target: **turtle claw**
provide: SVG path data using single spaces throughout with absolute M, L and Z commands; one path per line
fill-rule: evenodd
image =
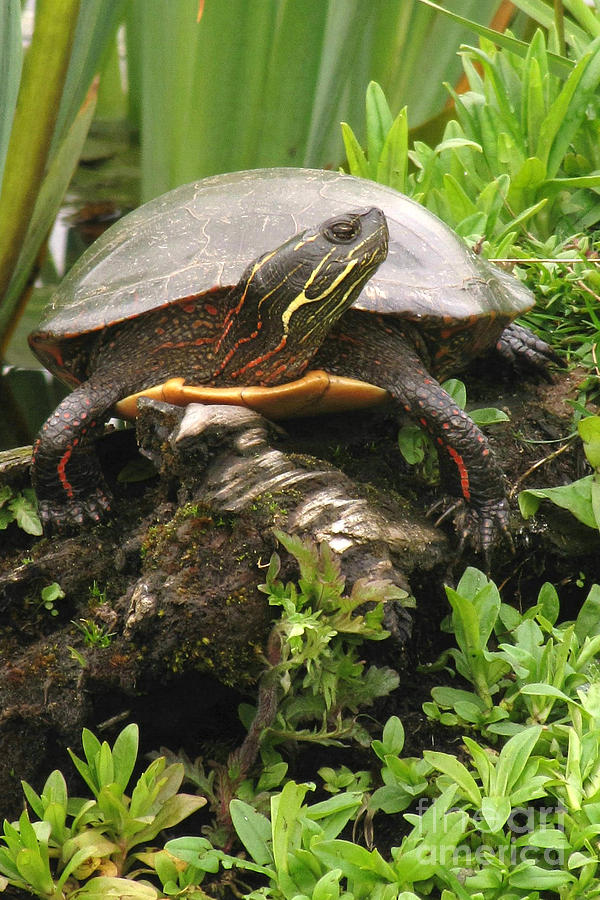
M 462 555 L 467 545 L 472 546 L 475 551 L 482 553 L 489 569 L 489 558 L 493 547 L 501 540 L 507 545 L 511 553 L 514 553 L 514 545 L 509 526 L 509 508 L 506 498 L 490 500 L 474 505 L 467 505 L 462 499 L 446 498 L 435 503 L 428 511 L 429 516 L 435 513 L 440 513 L 434 523 L 437 528 L 448 516 L 452 515 L 459 542 L 458 547 L 458 557 Z
M 39 502 L 38 507 L 38 514 L 45 534 L 62 533 L 73 527 L 81 528 L 87 523 L 94 525 L 100 523 L 111 510 L 111 501 L 109 493 L 98 487 L 86 497 L 73 497 L 66 503 L 59 504 L 47 499 Z
M 552 376 L 548 369 L 549 364 L 564 368 L 564 362 L 548 344 L 528 329 L 513 322 L 507 326 L 497 341 L 496 348 L 501 357 L 515 369 L 529 372 L 549 382 L 553 380 Z
M 455 524 L 460 537 L 460 548 L 461 553 L 467 540 L 472 544 L 475 550 L 483 554 L 488 569 L 492 548 L 501 540 L 507 545 L 511 553 L 514 553 L 514 545 L 509 526 L 509 509 L 507 500 L 503 498 L 483 502 L 477 505 L 464 506 L 455 519 Z

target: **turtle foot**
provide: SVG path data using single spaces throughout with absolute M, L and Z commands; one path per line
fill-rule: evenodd
M 60 533 L 74 527 L 80 528 L 87 523 L 98 524 L 111 511 L 111 499 L 109 493 L 98 486 L 83 497 L 73 497 L 65 504 L 46 499 L 39 502 L 38 507 L 38 514 L 46 534 L 54 532 Z
M 455 525 L 459 535 L 461 552 L 465 543 L 469 541 L 477 552 L 481 552 L 485 558 L 487 567 L 489 570 L 489 559 L 492 548 L 502 541 L 507 545 L 511 553 L 514 552 L 514 545 L 509 526 L 509 508 L 507 499 L 503 498 L 483 502 L 477 505 L 464 505 L 455 518 Z
M 551 383 L 552 377 L 547 367 L 551 364 L 564 368 L 564 362 L 548 344 L 528 329 L 513 322 L 505 328 L 497 342 L 496 347 L 501 357 L 516 369 L 526 370 Z
M 502 541 L 514 552 L 514 546 L 509 526 L 509 512 L 508 501 L 504 498 L 485 501 L 476 505 L 468 505 L 461 499 L 452 498 L 438 502 L 429 512 L 429 515 L 436 511 L 443 510 L 435 522 L 436 528 L 447 516 L 452 515 L 455 529 L 459 538 L 459 550 L 461 554 L 467 544 L 483 554 L 487 564 L 492 548 Z

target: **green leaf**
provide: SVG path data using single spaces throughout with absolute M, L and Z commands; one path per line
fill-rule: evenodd
M 113 748 L 112 754 L 114 765 L 114 779 L 121 791 L 124 792 L 131 776 L 136 762 L 139 742 L 139 728 L 135 723 L 131 723 L 123 729 L 116 739 Z
M 474 567 L 470 566 L 465 569 L 456 588 L 457 593 L 470 600 L 474 599 L 480 591 L 488 585 L 489 581 L 486 575 L 480 570 Z
M 493 780 L 493 793 L 498 796 L 508 796 L 521 776 L 542 731 L 542 726 L 533 726 L 524 730 L 510 739 L 501 750 L 495 769 Z
M 590 80 L 596 86 L 600 72 L 596 73 L 597 52 L 590 52 L 580 59 L 566 81 L 541 124 L 535 155 L 544 164 L 548 178 L 555 176 L 595 87 L 588 93 L 587 84 Z M 594 60 L 587 80 L 583 81 L 586 70 Z
M 113 784 L 115 780 L 115 772 L 111 749 L 107 742 L 103 742 L 95 761 L 95 767 L 98 779 L 99 787 L 104 787 Z
M 79 160 L 95 109 L 97 88 L 95 84 L 90 90 L 85 102 L 53 156 L 36 198 L 28 229 L 23 241 L 7 293 L 7 303 L 11 304 L 19 298 L 25 288 L 30 271 L 34 263 L 41 244 L 50 230 L 59 206 Z
M 87 762 L 90 766 L 94 764 L 97 757 L 101 749 L 101 743 L 95 735 L 88 729 L 84 728 L 82 732 L 82 745 Z
M 461 24 L 503 48 L 525 57 L 529 45 L 505 33 L 498 32 L 471 20 L 465 18 L 449 10 L 430 0 L 419 0 L 417 1 L 436 10 L 456 22 Z M 556 54 L 548 53 L 549 63 L 555 74 L 564 75 L 572 66 L 571 61 Z M 515 5 L 522 6 L 524 0 L 519 0 Z
M 0 219 L 3 223 L 3 240 L 0 246 L 0 296 L 4 296 L 18 258 L 28 227 L 36 197 L 43 179 L 49 150 L 55 125 L 77 21 L 79 0 L 43 0 L 37 4 L 35 29 L 24 63 L 17 106 L 15 111 L 0 194 Z M 0 318 L 0 339 L 4 333 L 13 310 L 5 307 Z
M 0 6 L 0 109 L 3 113 L 0 117 L 0 187 L 1 187 L 5 161 L 17 98 L 22 65 L 21 26 L 21 8 L 19 0 L 6 0 Z
M 271 817 L 273 841 L 272 857 L 278 871 L 288 873 L 288 854 L 292 848 L 297 847 L 299 826 L 298 818 L 305 795 L 310 790 L 315 788 L 311 785 L 300 784 L 290 781 L 284 787 L 280 794 L 271 798 Z
M 400 452 L 409 465 L 415 465 L 423 462 L 427 451 L 431 446 L 431 440 L 428 436 L 422 429 L 415 425 L 403 425 L 399 430 L 397 439 Z
M 312 893 L 312 900 L 337 900 L 340 896 L 340 880 L 342 876 L 342 869 L 334 869 L 321 877 L 314 886 Z
M 452 778 L 472 804 L 478 809 L 481 804 L 481 793 L 474 779 L 465 766 L 455 757 L 449 754 L 433 751 L 423 751 L 424 758 L 435 768 Z
M 581 645 L 586 637 L 594 637 L 600 633 L 600 585 L 594 584 L 590 590 L 578 613 L 575 625 L 575 633 Z
M 544 696 L 562 700 L 567 703 L 574 703 L 573 699 L 559 689 L 550 684 L 539 682 L 533 682 L 522 685 L 519 691 L 523 694 L 537 696 Z
M 18 526 L 24 531 L 29 534 L 37 536 L 42 535 L 42 526 L 37 511 L 37 507 L 34 496 L 31 491 L 25 491 L 18 494 L 10 501 L 9 506 Z
M 588 416 L 579 420 L 578 425 L 578 433 L 584 443 L 584 451 L 588 460 L 593 468 L 600 470 L 600 416 Z
M 396 880 L 396 874 L 393 869 L 383 858 L 377 850 L 370 851 L 363 847 L 345 840 L 332 840 L 315 843 L 312 848 L 315 856 L 331 869 L 340 867 L 345 877 L 356 881 L 367 889 L 371 881 L 379 882 L 383 880 L 394 884 Z
M 549 500 L 558 506 L 568 510 L 576 518 L 584 524 L 591 528 L 598 528 L 592 505 L 592 487 L 594 483 L 595 475 L 590 475 L 569 484 L 553 488 L 539 489 L 530 489 L 520 492 L 518 499 L 521 513 L 526 520 L 537 513 L 541 500 Z
M 0 530 L 5 530 L 14 520 L 14 515 L 8 506 L 0 509 Z
M 467 396 L 465 384 L 458 379 L 452 378 L 443 382 L 442 386 L 445 390 L 459 407 L 464 410 L 466 404 Z
M 388 132 L 377 164 L 376 179 L 379 183 L 385 184 L 401 192 L 406 192 L 407 184 L 408 158 L 408 129 L 407 108 L 403 107 L 394 121 Z
M 358 177 L 369 178 L 369 167 L 366 156 L 353 131 L 347 123 L 343 122 L 341 124 L 343 139 L 348 165 L 348 170 L 350 174 Z
M 55 582 L 42 588 L 41 593 L 41 598 L 44 604 L 53 604 L 56 600 L 65 598 L 65 594 L 64 592 L 58 583 Z
M 486 751 L 470 738 L 465 736 L 464 741 L 465 745 L 470 753 L 482 783 L 484 790 L 488 795 L 491 791 L 492 780 L 494 775 L 494 769 L 490 758 Z
M 519 865 L 509 874 L 509 883 L 511 887 L 524 889 L 535 893 L 549 891 L 562 887 L 575 881 L 575 877 L 559 869 L 545 869 L 527 862 Z
M 565 832 L 557 828 L 547 827 L 536 829 L 524 835 L 515 842 L 519 845 L 523 845 L 535 847 L 562 850 L 570 850 L 571 846 Z
M 97 876 L 88 880 L 85 885 L 78 889 L 77 897 L 87 900 L 157 900 L 161 895 L 157 889 L 149 885 L 127 878 Z
M 271 849 L 271 824 L 267 818 L 258 812 L 252 807 L 240 800 L 234 798 L 230 804 L 230 811 L 233 824 L 239 838 L 256 864 L 263 865 L 270 864 L 274 861 Z
M 54 889 L 54 883 L 49 871 L 48 864 L 43 861 L 38 851 L 31 849 L 23 849 L 18 854 L 16 858 L 16 863 L 19 873 L 24 880 L 33 888 L 35 892 L 42 896 L 52 896 Z
M 504 796 L 487 796 L 482 799 L 481 810 L 484 819 L 488 827 L 492 833 L 498 832 L 502 829 L 509 817 L 512 809 L 510 799 Z
M 545 28 L 552 29 L 555 25 L 555 19 L 552 5 L 543 0 L 513 0 L 515 6 L 536 21 Z M 588 37 L 585 30 L 569 19 L 565 17 L 565 37 L 568 42 L 579 47 L 587 45 Z M 565 6 L 568 6 L 568 0 Z
M 366 129 L 369 170 L 373 179 L 377 176 L 378 166 L 387 136 L 392 127 L 393 119 L 385 96 L 379 84 L 371 80 L 367 88 L 366 97 Z
M 480 408 L 469 411 L 469 414 L 472 420 L 480 427 L 485 427 L 491 425 L 509 421 L 509 416 L 503 411 L 497 408 Z
M 384 727 L 381 741 L 375 739 L 371 745 L 373 750 L 382 761 L 386 755 L 399 755 L 404 747 L 405 737 L 404 729 L 401 720 L 395 716 L 391 716 L 387 721 Z

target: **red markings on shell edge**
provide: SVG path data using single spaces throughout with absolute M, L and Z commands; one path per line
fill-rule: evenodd
M 70 500 L 74 495 L 72 486 L 68 480 L 65 470 L 72 453 L 72 445 L 70 445 L 65 452 L 60 460 L 57 467 L 58 476 L 62 487 L 65 491 Z
M 206 303 L 204 307 L 206 312 L 211 316 L 216 316 L 218 311 L 216 307 L 211 304 Z
M 449 445 L 446 445 L 446 449 L 454 461 L 459 471 L 460 480 L 462 493 L 466 501 L 469 502 L 471 497 L 470 490 L 469 474 L 465 465 L 462 457 L 454 448 Z

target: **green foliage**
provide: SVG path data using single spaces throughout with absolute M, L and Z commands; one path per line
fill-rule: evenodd
M 37 536 L 42 535 L 42 528 L 37 511 L 37 505 L 34 492 L 30 487 L 16 493 L 7 485 L 2 485 L 0 489 L 0 530 L 6 529 L 13 521 L 25 532 Z
M 390 718 L 372 748 L 380 762 L 382 785 L 367 799 L 352 790 L 319 804 L 307 805 L 304 798 L 312 785 L 288 782 L 280 794 L 272 798 L 270 817 L 237 800 L 230 805 L 234 826 L 247 852 L 247 860 L 218 853 L 202 838 L 186 838 L 168 842 L 164 852 L 188 864 L 183 871 L 168 857 L 170 880 L 162 883 L 169 896 L 191 883 L 197 884 L 218 867 L 255 873 L 262 886 L 242 893 L 247 900 L 317 898 L 422 898 L 433 896 L 463 900 L 473 896 L 488 900 L 503 896 L 524 900 L 540 895 L 574 897 L 595 896 L 599 885 L 598 816 L 600 797 L 600 684 L 597 678 L 600 588 L 593 587 L 575 622 L 557 626 L 558 599 L 553 588 L 544 585 L 535 608 L 522 615 L 501 601 L 497 587 L 479 571 L 471 569 L 448 595 L 453 609 L 451 626 L 459 645 L 450 656 L 462 676 L 483 688 L 484 700 L 476 693 L 454 691 L 451 714 L 445 723 L 483 730 L 502 744 L 498 752 L 468 736 L 460 759 L 446 752 L 426 751 L 418 758 L 402 757 L 405 731 L 397 717 Z M 403 812 L 402 839 L 385 854 L 342 837 L 342 827 L 366 808 L 368 817 Z M 473 721 L 470 711 L 490 708 L 492 695 L 498 697 L 502 708 L 510 711 L 512 728 L 493 730 L 493 720 Z M 426 712 L 440 713 L 435 702 Z M 341 772 L 351 786 L 352 773 Z
M 158 898 L 158 892 L 149 885 L 135 882 L 141 872 L 132 870 L 135 860 L 133 848 L 153 841 L 160 832 L 176 825 L 205 803 L 204 798 L 178 793 L 183 776 L 183 765 L 167 766 L 165 758 L 155 759 L 137 780 L 129 797 L 125 792 L 137 761 L 138 743 L 138 727 L 131 724 L 120 733 L 112 748 L 85 728 L 82 738 L 85 759 L 81 759 L 69 750 L 72 760 L 94 799 L 69 797 L 64 776 L 57 770 L 51 773 L 39 795 L 26 781 L 22 783 L 27 802 L 36 819 L 32 821 L 26 809 L 16 823 L 4 822 L 0 851 L 0 872 L 3 877 L 2 886 L 12 885 L 49 900 L 62 900 L 75 895 L 87 898 Z
M 566 509 L 581 522 L 591 528 L 600 529 L 600 416 L 590 416 L 580 419 L 577 430 L 583 442 L 584 453 L 595 472 L 567 485 L 549 488 L 523 490 L 519 495 L 519 507 L 525 520 L 536 514 L 542 500 L 548 500 L 560 507 Z
M 50 613 L 51 616 L 55 617 L 58 615 L 58 611 L 55 606 L 56 601 L 65 597 L 65 593 L 57 582 L 53 582 L 53 583 L 42 588 L 39 605 Z
M 449 687 L 437 687 L 432 690 L 433 701 L 424 705 L 424 712 L 443 724 L 478 729 L 493 739 L 494 735 L 513 735 L 522 730 L 524 722 L 543 723 L 547 735 L 562 744 L 563 722 L 579 704 L 582 685 L 595 679 L 591 663 L 600 652 L 600 631 L 598 613 L 600 609 L 600 586 L 593 585 L 574 622 L 556 625 L 560 605 L 553 585 L 545 584 L 540 590 L 537 603 L 522 614 L 502 602 L 495 584 L 474 568 L 467 568 L 456 589 L 446 588 L 452 611 L 450 626 L 458 646 L 448 651 L 438 663 L 444 665 L 450 658 L 460 675 L 475 688 L 475 692 Z
M 340 794 L 322 802 L 310 805 L 303 803 L 307 792 L 314 789 L 314 785 L 289 781 L 278 796 L 272 797 L 270 820 L 242 801 L 231 801 L 231 814 L 239 838 L 247 851 L 248 860 L 216 851 L 202 838 L 183 838 L 170 841 L 165 845 L 164 855 L 156 866 L 166 893 L 173 895 L 187 884 L 200 884 L 207 871 L 215 871 L 219 863 L 224 869 L 237 868 L 262 875 L 269 882 L 269 886 L 244 895 L 249 898 L 313 898 L 319 900 L 350 895 L 341 893 L 339 885 L 344 873 L 337 865 L 331 866 L 328 859 L 321 859 L 317 849 L 330 846 L 360 807 L 362 793 L 354 791 Z M 353 880 L 357 898 L 368 896 L 365 892 L 371 881 L 368 872 L 357 872 Z M 182 873 L 172 859 L 186 861 L 188 868 Z M 357 852 L 368 853 L 357 846 Z
M 141 136 L 142 164 L 142 195 L 146 200 L 180 184 L 209 174 L 265 166 L 332 166 L 343 154 L 337 122 L 354 118 L 369 78 L 379 79 L 396 109 L 408 100 L 419 122 L 438 111 L 444 102 L 442 77 L 456 78 L 459 70 L 456 49 L 469 31 L 463 26 L 449 25 L 414 0 L 398 3 L 387 0 L 346 0 L 342 5 L 331 0 L 306 0 L 300 5 L 272 0 L 231 0 L 226 4 L 203 4 L 199 23 L 197 1 L 166 4 L 159 0 L 130 5 L 127 22 L 130 96 L 133 124 Z M 496 0 L 451 0 L 451 4 L 480 21 L 489 22 L 495 11 Z M 414 78 L 426 61 L 431 78 Z M 429 49 L 433 40 L 437 48 L 436 60 L 431 60 Z
M 89 589 L 90 606 L 94 608 L 107 602 L 107 593 L 106 589 L 102 590 L 95 579 Z
M 84 642 L 87 646 L 102 649 L 108 648 L 111 644 L 114 633 L 109 632 L 107 626 L 99 625 L 92 620 L 83 618 L 78 621 L 73 623 L 83 636 Z
M 468 568 L 455 589 L 446 589 L 452 610 L 449 626 L 458 644 L 440 662 L 451 663 L 474 691 L 437 687 L 424 710 L 442 725 L 468 727 L 461 756 L 429 749 L 419 757 L 402 757 L 406 736 L 400 719 L 391 717 L 371 747 L 380 767 L 380 783 L 369 797 L 371 773 L 325 767 L 320 773 L 331 796 L 317 803 L 306 802 L 314 783 L 282 782 L 287 768 L 268 748 L 262 757 L 269 762 L 253 786 L 248 778 L 228 804 L 230 819 L 246 855 L 236 855 L 203 836 L 178 837 L 161 846 L 147 846 L 205 802 L 200 798 L 177 793 L 184 775 L 214 802 L 223 802 L 222 777 L 214 768 L 207 774 L 199 761 L 170 762 L 163 756 L 156 758 L 138 779 L 130 795 L 125 794 L 137 759 L 137 727 L 127 725 L 112 747 L 83 730 L 83 759 L 69 752 L 93 799 L 69 798 L 63 774 L 53 771 L 39 795 L 27 784 L 22 784 L 29 807 L 14 824 L 5 823 L 0 854 L 0 887 L 17 886 L 47 900 L 185 897 L 196 900 L 218 895 L 214 879 L 228 878 L 236 895 L 247 900 L 368 900 L 423 900 L 427 897 L 529 900 L 538 896 L 591 897 L 598 894 L 600 856 L 597 843 L 600 802 L 600 588 L 594 585 L 574 622 L 559 623 L 559 601 L 554 587 L 543 585 L 536 606 L 522 614 L 502 601 L 496 585 L 477 570 Z M 281 585 L 274 563 L 268 577 L 269 591 L 301 627 L 291 631 L 300 655 L 307 650 L 298 613 L 320 602 L 319 611 L 342 616 L 343 589 L 327 552 L 279 535 L 301 564 L 299 585 Z M 391 827 L 398 840 L 387 852 L 350 839 L 349 826 L 364 814 L 369 834 L 380 817 L 402 813 L 403 825 Z M 309 653 L 305 671 L 318 669 L 321 660 Z M 295 682 L 291 665 L 277 672 Z M 486 736 L 498 745 L 496 750 L 480 740 Z
M 339 560 L 325 543 L 318 547 L 312 542 L 275 531 L 278 540 L 297 560 L 300 570 L 299 583 L 284 583 L 278 578 L 281 562 L 277 553 L 272 556 L 264 585 L 258 587 L 268 595 L 270 605 L 281 607 L 281 617 L 274 626 L 270 644 L 280 648 L 279 657 L 267 673 L 268 683 L 277 685 L 280 698 L 277 705 L 277 714 L 265 739 L 269 747 L 288 740 L 336 744 L 348 737 L 368 745 L 370 737 L 356 719 L 357 710 L 394 689 L 398 683 L 398 676 L 393 670 L 374 666 L 367 667 L 361 657 L 360 645 L 365 640 L 383 640 L 389 633 L 383 628 L 384 604 L 407 600 L 407 593 L 388 581 L 357 580 L 349 595 L 344 593 L 345 580 L 341 574 Z M 302 722 L 320 723 L 313 728 L 302 728 Z
M 16 0 L 7 0 L 0 15 L 0 70 L 1 74 L 0 103 L 3 112 L 0 123 L 0 219 L 3 223 L 3 239 L 0 249 L 0 344 L 2 348 L 20 311 L 20 301 L 39 250 L 50 229 L 81 152 L 94 111 L 96 90 L 91 85 L 108 42 L 113 38 L 124 4 L 123 0 L 85 0 L 43 0 L 36 5 L 35 26 L 31 43 L 23 55 L 21 33 L 21 4 Z
M 497 48 L 490 40 L 482 39 L 480 48 L 462 48 L 463 65 L 471 90 L 458 96 L 451 88 L 456 118 L 448 122 L 441 142 L 432 148 L 419 140 L 409 147 L 405 108 L 394 121 L 380 86 L 372 83 L 367 92 L 367 154 L 348 125 L 342 126 L 350 172 L 395 186 L 436 213 L 470 243 L 480 243 L 485 256 L 508 256 L 517 238 L 525 235 L 525 227 L 541 241 L 559 233 L 564 239 L 600 221 L 600 205 L 597 192 L 600 185 L 599 127 L 600 37 L 587 43 L 565 78 L 552 73 L 545 34 L 539 29 L 530 43 L 525 56 Z

